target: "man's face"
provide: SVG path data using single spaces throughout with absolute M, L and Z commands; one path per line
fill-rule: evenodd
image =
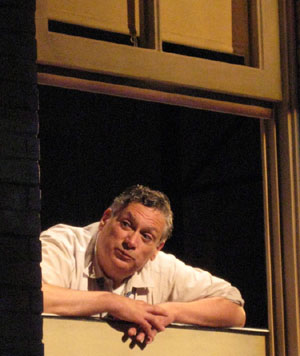
M 141 270 L 148 260 L 153 260 L 160 249 L 163 247 L 164 243 L 160 242 L 166 224 L 164 214 L 158 210 L 147 207 L 139 203 L 131 203 L 114 217 L 110 208 L 104 212 L 99 224 L 99 236 L 97 244 L 97 254 L 98 262 L 103 270 L 115 283 L 115 287 L 121 284 L 124 279 L 132 275 L 137 271 Z

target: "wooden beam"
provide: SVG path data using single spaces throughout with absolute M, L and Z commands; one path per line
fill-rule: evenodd
M 272 118 L 272 108 L 243 104 L 232 102 L 209 99 L 210 98 L 194 97 L 180 94 L 176 94 L 149 89 L 139 88 L 88 80 L 70 77 L 66 77 L 62 76 L 44 73 L 38 73 L 38 83 L 42 85 L 46 85 L 97 93 L 148 101 L 164 103 L 165 104 L 180 106 L 203 110 L 218 112 L 235 115 L 263 119 L 268 119 Z

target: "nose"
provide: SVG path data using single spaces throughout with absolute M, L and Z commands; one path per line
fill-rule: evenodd
M 128 233 L 124 241 L 124 247 L 127 249 L 135 249 L 137 247 L 138 239 L 138 232 L 136 231 L 132 231 Z

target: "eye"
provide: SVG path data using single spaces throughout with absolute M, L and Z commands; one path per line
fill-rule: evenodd
M 146 234 L 142 234 L 142 237 L 145 242 L 149 242 L 153 241 L 153 238 L 151 234 L 145 233 Z
M 126 228 L 130 227 L 130 222 L 126 220 L 124 220 L 120 222 L 122 227 Z

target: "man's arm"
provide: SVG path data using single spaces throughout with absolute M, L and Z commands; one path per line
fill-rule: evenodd
M 245 325 L 246 315 L 243 307 L 227 299 L 220 297 L 212 297 L 189 302 L 170 302 L 159 304 L 159 305 L 168 312 L 167 316 L 160 317 L 163 324 L 165 326 L 175 322 L 185 324 L 189 324 L 212 327 L 242 327 Z M 135 327 L 131 327 L 128 331 L 128 335 L 132 337 L 136 337 L 137 340 L 142 342 L 145 336 L 144 332 L 138 332 Z M 154 337 L 158 331 L 158 330 L 154 330 Z
M 44 312 L 67 316 L 89 316 L 106 312 L 118 319 L 134 323 L 138 325 L 143 331 L 146 336 L 148 341 L 153 341 L 156 331 L 163 331 L 165 327 L 165 322 L 164 318 L 169 314 L 163 307 L 148 304 L 142 301 L 137 301 L 108 292 L 96 291 L 82 291 L 69 289 L 55 286 L 43 283 L 42 287 L 44 303 Z
M 168 311 L 171 322 L 175 322 L 202 326 L 215 327 L 223 327 L 244 326 L 245 322 L 244 301 L 238 289 L 222 278 L 217 277 L 206 271 L 199 268 L 194 268 L 186 264 L 172 256 L 161 253 L 158 257 L 160 262 L 164 269 L 172 278 L 168 279 L 173 281 L 171 291 L 168 297 L 168 302 L 162 301 L 158 304 Z
M 174 322 L 212 327 L 242 327 L 245 325 L 246 315 L 243 307 L 225 298 L 219 297 L 212 297 L 197 300 L 195 301 L 182 303 L 180 302 L 171 302 L 159 304 L 168 312 L 170 319 Z

